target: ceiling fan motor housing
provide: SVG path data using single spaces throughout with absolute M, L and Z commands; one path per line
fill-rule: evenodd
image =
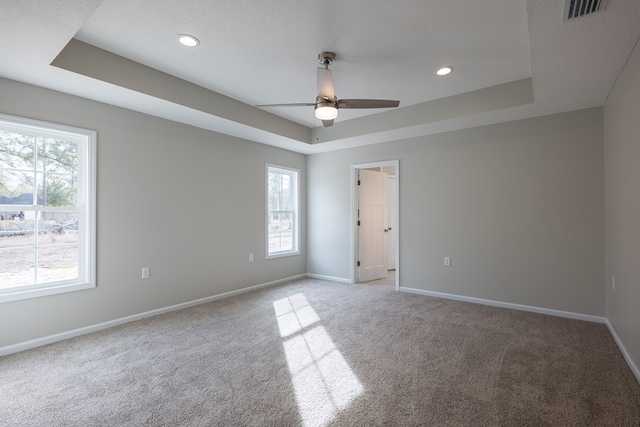
M 335 53 L 331 52 L 323 52 L 319 54 L 318 55 L 318 62 L 322 65 L 326 67 L 333 64 L 335 60 Z
M 325 106 L 331 106 L 337 108 L 338 104 L 338 100 L 336 96 L 334 99 L 330 99 L 326 97 L 322 97 L 318 96 L 316 98 L 316 108 L 320 106 L 320 107 Z

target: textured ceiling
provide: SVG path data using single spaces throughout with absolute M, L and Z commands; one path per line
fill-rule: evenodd
M 368 0 L 321 2 L 314 0 L 256 2 L 240 1 L 194 1 L 168 2 L 159 9 L 157 0 L 105 0 L 78 32 L 77 39 L 189 81 L 252 105 L 289 102 L 311 102 L 315 101 L 317 56 L 321 51 L 334 51 L 338 58 L 332 67 L 338 98 L 367 98 L 400 99 L 405 106 L 531 76 L 525 3 L 508 0 L 473 2 L 458 0 L 383 2 L 373 7 Z M 311 127 L 318 125 L 311 108 L 276 108 L 269 110 Z M 197 36 L 202 44 L 193 50 L 176 44 L 176 34 L 187 32 Z M 434 69 L 447 64 L 455 65 L 456 73 L 449 78 L 436 78 Z M 354 118 L 365 111 L 340 111 Z
M 184 0 L 179 2 L 143 0 L 17 2 L 2 0 L 0 19 L 0 76 L 58 90 L 201 127 L 305 153 L 318 152 L 602 105 L 640 34 L 640 3 L 636 0 L 610 0 L 604 11 L 563 24 L 563 0 L 486 0 L 478 3 L 465 0 L 420 0 L 372 3 L 366 0 L 337 1 L 258 1 Z M 314 102 L 317 53 L 331 50 L 338 56 L 332 68 L 338 98 L 400 99 L 400 108 L 393 110 L 342 110 L 333 128 L 322 128 L 313 115 L 313 107 L 286 107 L 254 108 L 261 103 Z M 175 35 L 188 32 L 201 40 L 200 46 L 188 49 L 178 44 Z M 449 77 L 437 77 L 434 72 L 440 65 L 454 65 L 455 71 Z

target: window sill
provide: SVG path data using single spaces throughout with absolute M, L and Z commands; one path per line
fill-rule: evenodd
M 300 255 L 300 251 L 287 251 L 289 252 L 284 252 L 276 253 L 269 255 L 266 256 L 266 260 L 271 259 L 287 257 Z
M 0 303 L 4 303 L 40 297 L 88 289 L 95 288 L 95 283 L 87 282 L 76 282 L 72 283 L 51 285 L 43 285 L 39 287 L 32 287 L 23 289 L 17 288 L 14 290 L 4 290 L 4 292 L 0 294 Z

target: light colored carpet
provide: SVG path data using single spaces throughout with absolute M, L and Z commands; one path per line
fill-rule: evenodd
M 0 358 L 0 426 L 375 426 L 640 426 L 640 387 L 604 325 L 396 292 L 390 286 L 352 285 L 309 279 L 265 289 L 136 322 L 21 353 Z

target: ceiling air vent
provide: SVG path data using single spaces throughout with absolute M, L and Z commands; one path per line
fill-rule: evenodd
M 571 20 L 598 12 L 604 10 L 607 0 L 565 0 L 564 7 L 563 22 L 571 21 Z

